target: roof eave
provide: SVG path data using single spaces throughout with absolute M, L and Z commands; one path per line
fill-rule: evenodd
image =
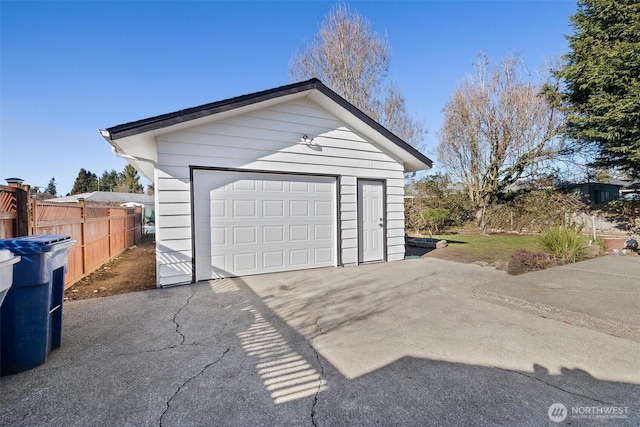
M 245 95 L 185 109 L 152 117 L 107 128 L 104 132 L 108 135 L 110 140 L 114 140 L 159 129 L 176 125 L 182 123 L 236 109 L 246 106 L 259 103 L 284 96 L 298 93 L 313 89 L 319 84 L 323 86 L 321 82 L 317 79 L 312 79 L 307 81 L 291 84 L 272 89 Z
M 100 131 L 102 135 L 112 146 L 116 154 L 122 156 L 125 152 L 116 141 L 125 138 L 131 139 L 137 135 L 155 133 L 161 129 L 174 128 L 178 125 L 225 112 L 242 108 L 291 95 L 306 96 L 315 89 L 387 140 L 401 149 L 405 172 L 412 172 L 431 168 L 433 163 L 430 159 L 373 119 L 326 86 L 317 77 L 306 81 L 295 83 L 264 91 L 240 96 L 216 102 L 161 115 L 111 127 Z

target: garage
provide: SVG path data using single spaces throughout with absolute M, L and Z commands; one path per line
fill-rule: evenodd
M 159 288 L 221 278 L 316 268 L 355 266 L 366 263 L 402 261 L 405 257 L 404 200 L 405 174 L 431 168 L 431 160 L 341 97 L 316 78 L 117 125 L 100 131 L 115 154 L 124 158 L 142 174 L 154 181 L 157 281 Z
M 221 171 L 197 169 L 193 171 L 194 215 L 195 229 L 200 231 L 194 235 L 195 248 L 196 280 L 201 280 L 322 267 L 336 266 L 337 243 L 336 238 L 336 177 Z

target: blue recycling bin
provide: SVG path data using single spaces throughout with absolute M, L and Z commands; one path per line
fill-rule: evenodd
M 62 308 L 64 288 L 64 276 L 68 262 L 68 248 L 76 242 L 68 236 L 58 235 L 40 235 L 0 240 L 0 249 L 7 249 L 22 259 L 13 266 L 13 285 L 6 294 L 5 300 L 0 309 L 0 375 L 8 375 L 24 371 L 43 364 L 51 350 L 60 347 L 62 328 Z

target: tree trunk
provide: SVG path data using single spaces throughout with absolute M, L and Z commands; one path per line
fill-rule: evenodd
M 486 212 L 486 205 L 482 205 L 478 213 L 478 225 L 480 233 L 480 234 L 485 235 L 487 234 Z

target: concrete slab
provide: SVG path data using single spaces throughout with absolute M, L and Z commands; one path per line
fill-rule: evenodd
M 0 425 L 68 425 L 310 425 L 556 425 L 547 414 L 552 404 L 566 405 L 566 422 L 575 425 L 640 425 L 640 343 L 476 298 L 473 290 L 512 279 L 503 272 L 433 259 L 420 259 L 350 268 L 323 269 L 207 282 L 186 286 L 65 304 L 63 346 L 51 353 L 46 364 L 26 372 L 0 378 Z
M 612 335 L 640 342 L 640 256 L 605 256 L 582 262 L 535 272 L 476 287 L 473 292 L 476 296 L 488 298 L 499 304 L 528 311 L 546 317 L 603 332 Z

